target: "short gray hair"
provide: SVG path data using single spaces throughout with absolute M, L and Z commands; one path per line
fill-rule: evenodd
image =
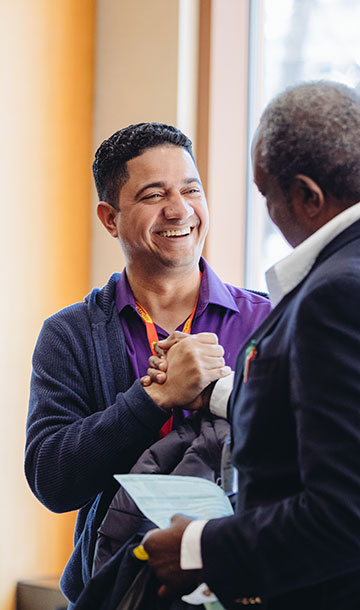
M 259 132 L 261 139 L 259 162 L 262 168 L 277 179 L 283 191 L 286 195 L 292 180 L 297 174 L 304 174 L 312 178 L 322 189 L 325 194 L 329 194 L 346 206 L 360 201 L 360 96 L 355 90 L 339 83 L 328 81 L 314 81 L 290 87 L 271 101 L 260 119 Z

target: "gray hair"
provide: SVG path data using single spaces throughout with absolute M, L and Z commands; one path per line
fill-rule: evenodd
M 327 81 L 315 81 L 290 87 L 269 103 L 260 120 L 259 131 L 261 141 L 259 162 L 263 170 L 276 178 L 285 194 L 287 194 L 292 180 L 297 174 L 304 174 L 313 179 L 321 188 L 325 195 L 330 195 L 347 207 L 360 200 L 360 96 L 355 90 L 339 83 Z

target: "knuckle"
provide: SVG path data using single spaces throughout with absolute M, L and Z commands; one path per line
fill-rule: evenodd
M 216 334 L 217 333 L 207 332 L 205 334 L 204 332 L 204 337 L 207 341 L 208 342 L 212 344 L 218 344 L 218 338 Z
M 215 357 L 220 357 L 224 355 L 224 349 L 221 345 L 217 344 L 216 345 L 212 344 L 213 345 L 209 346 L 209 353 L 211 349 L 211 355 Z
M 193 351 L 196 350 L 196 342 L 194 341 L 182 341 L 179 347 L 185 354 L 189 355 L 195 352 Z
M 172 333 L 174 339 L 178 340 L 183 339 L 189 337 L 189 335 L 180 331 L 177 331 L 177 330 Z

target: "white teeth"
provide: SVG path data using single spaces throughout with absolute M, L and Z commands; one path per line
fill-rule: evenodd
M 182 236 L 190 234 L 190 227 L 185 228 L 180 230 L 173 230 L 161 231 L 160 230 L 159 235 L 165 237 Z

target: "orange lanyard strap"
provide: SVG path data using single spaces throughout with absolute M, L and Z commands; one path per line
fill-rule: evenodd
M 145 325 L 147 334 L 148 341 L 153 355 L 157 355 L 154 349 L 154 345 L 158 340 L 158 335 L 154 324 L 150 316 L 146 310 L 141 305 L 137 300 L 136 305 L 137 310 L 141 317 Z
M 151 317 L 144 307 L 137 301 L 135 301 L 137 310 L 143 321 L 145 325 L 149 344 L 152 354 L 156 356 L 157 355 L 154 349 L 154 344 L 159 340 L 157 332 L 153 321 Z M 194 317 L 198 302 L 199 296 L 199 290 L 197 297 L 195 305 L 190 316 L 186 320 L 183 327 L 182 332 L 187 334 L 191 334 L 191 330 L 192 322 Z M 200 280 L 202 277 L 202 272 L 200 272 Z

